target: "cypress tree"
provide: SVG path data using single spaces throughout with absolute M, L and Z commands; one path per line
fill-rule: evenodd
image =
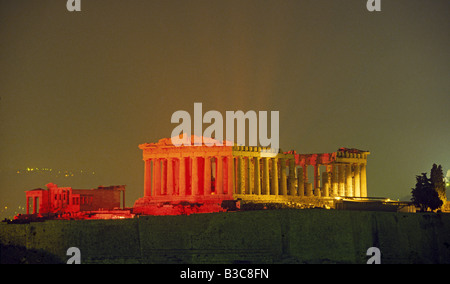
M 438 194 L 440 199 L 444 202 L 446 201 L 446 194 L 445 189 L 446 191 L 443 171 L 441 165 L 437 166 L 436 164 L 433 164 L 430 175 L 430 180 L 433 187 L 436 191 Z
M 426 173 L 422 173 L 422 175 L 416 176 L 416 186 L 412 190 L 412 196 L 411 200 L 415 206 L 419 207 L 421 212 L 425 212 L 429 208 L 433 211 L 439 208 L 443 205 L 443 201 L 440 199 L 438 194 L 431 183 L 431 179 L 428 178 Z

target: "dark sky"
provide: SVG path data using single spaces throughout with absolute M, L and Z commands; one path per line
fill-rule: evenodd
M 65 0 L 0 0 L 0 172 L 0 207 L 25 205 L 25 190 L 44 186 L 48 181 L 76 188 L 91 188 L 100 185 L 127 184 L 127 206 L 143 195 L 143 162 L 139 144 L 169 137 L 175 125 L 170 123 L 171 114 L 177 110 L 186 110 L 193 114 L 193 102 L 203 102 L 203 111 L 218 110 L 224 115 L 227 110 L 280 111 L 280 147 L 285 151 L 294 149 L 301 153 L 319 153 L 336 151 L 340 146 L 371 151 L 368 166 L 368 195 L 399 198 L 409 195 L 417 174 L 430 170 L 433 163 L 442 164 L 445 173 L 450 167 L 450 0 L 382 0 L 382 11 L 370 13 L 366 8 L 366 0 L 278 0 L 274 1 L 258 0 L 159 1 L 151 0 L 82 0 L 82 12 L 67 12 Z M 74 169 L 92 172 L 96 175 L 77 175 L 63 179 L 44 174 L 36 176 L 17 174 L 17 170 L 31 168 Z

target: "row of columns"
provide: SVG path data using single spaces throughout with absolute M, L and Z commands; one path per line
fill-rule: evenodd
M 237 156 L 235 163 L 235 194 L 275 195 L 306 196 L 333 197 L 341 196 L 354 197 L 367 197 L 366 168 L 366 163 L 350 164 L 332 164 L 326 165 L 327 171 L 321 174 L 319 165 L 314 166 L 314 184 L 308 183 L 307 164 L 302 167 L 296 167 L 294 159 L 259 157 L 253 157 Z
M 26 210 L 27 208 L 26 214 L 30 214 L 30 199 L 32 199 L 32 214 L 36 214 L 39 213 L 39 197 L 35 196 L 31 196 L 33 197 L 27 197 L 26 204 Z
M 144 196 L 158 196 L 162 195 L 173 196 L 187 196 L 189 195 L 194 196 L 209 195 L 213 194 L 218 195 L 231 193 L 233 189 L 232 169 L 233 165 L 231 156 L 208 156 L 206 157 L 192 157 L 170 158 L 153 158 L 145 160 L 145 177 Z
M 301 169 L 303 172 L 303 182 L 299 181 L 299 184 L 305 184 L 305 195 L 309 196 L 316 195 L 314 196 L 334 197 L 338 196 L 355 197 L 367 197 L 367 188 L 366 167 L 366 163 L 334 163 L 326 165 L 326 172 L 320 173 L 320 165 L 314 165 L 314 184 L 308 184 L 307 169 L 305 165 Z M 314 188 L 314 193 L 311 193 L 312 188 Z
M 255 157 L 238 156 L 235 161 L 235 194 L 276 195 L 295 195 L 296 190 L 295 181 L 295 160 L 283 158 Z M 287 176 L 287 162 L 289 165 L 289 172 L 289 176 Z
M 271 157 L 257 157 L 240 155 L 236 157 L 227 156 L 190 157 L 174 158 L 154 158 L 145 160 L 145 183 L 144 196 L 158 196 L 163 195 L 174 196 L 199 196 L 215 194 L 238 194 L 308 196 L 331 197 L 341 196 L 354 197 L 367 197 L 366 174 L 366 164 L 334 163 L 326 165 L 326 171 L 321 174 L 319 165 L 314 165 L 314 183 L 308 183 L 307 165 L 296 166 L 294 159 Z

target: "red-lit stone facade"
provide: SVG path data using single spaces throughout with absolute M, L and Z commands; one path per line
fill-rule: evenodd
M 143 151 L 143 158 L 145 163 L 144 196 L 135 202 L 134 212 L 147 214 L 184 213 L 190 207 L 185 204 L 190 204 L 193 212 L 200 212 L 221 211 L 221 205 L 224 200 L 233 200 L 233 155 L 231 146 L 183 146 L 177 147 L 172 144 L 170 139 L 162 139 L 157 143 L 147 143 L 139 146 Z M 172 205 L 180 205 L 178 208 Z
M 94 189 L 73 189 L 70 187 L 59 187 L 54 183 L 47 184 L 47 189 L 35 189 L 26 192 L 27 210 L 27 214 L 38 214 L 42 215 L 50 213 L 59 214 L 72 214 L 80 212 L 104 210 L 113 210 L 121 207 L 121 196 L 122 198 L 122 204 L 125 204 L 125 185 L 103 187 L 105 186 L 100 186 Z
M 337 152 L 320 154 L 298 154 L 293 151 L 295 158 L 295 164 L 299 166 L 297 169 L 298 173 L 299 194 L 301 197 L 303 192 L 306 196 L 312 196 L 314 191 L 314 196 L 331 197 L 367 197 L 367 179 L 366 175 L 367 157 L 370 153 L 369 152 L 355 149 L 340 148 Z M 313 183 L 309 183 L 307 174 L 309 166 L 313 167 L 314 178 Z M 326 170 L 321 171 L 321 166 Z

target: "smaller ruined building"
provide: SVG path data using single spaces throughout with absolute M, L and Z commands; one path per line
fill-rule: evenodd
M 40 214 L 40 215 L 53 213 L 54 214 L 73 214 L 81 212 L 120 209 L 118 208 L 124 207 L 125 201 L 125 185 L 102 186 L 92 189 L 73 189 L 70 187 L 59 187 L 55 184 L 49 183 L 46 190 L 41 188 L 30 190 L 26 192 L 27 214 Z

